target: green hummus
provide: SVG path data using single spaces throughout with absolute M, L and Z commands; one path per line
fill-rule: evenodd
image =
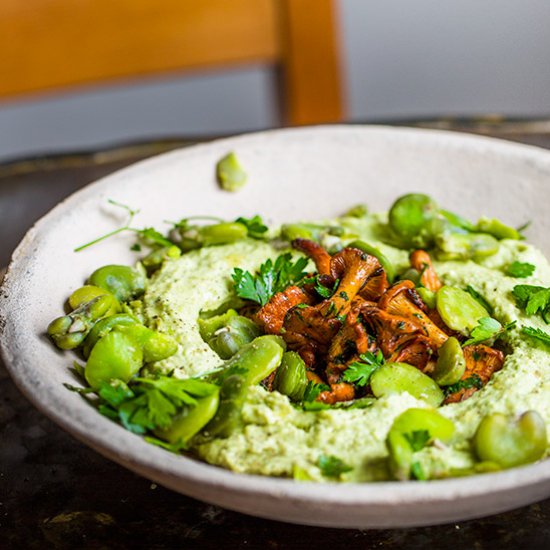
M 244 408 L 242 426 L 226 438 L 195 442 L 193 451 L 207 462 L 245 473 L 292 477 L 298 469 L 314 480 L 324 479 L 317 465 L 320 454 L 336 456 L 353 468 L 340 478 L 345 481 L 364 481 L 388 479 L 385 441 L 389 428 L 400 413 L 411 407 L 428 407 L 407 393 L 378 399 L 371 407 L 363 409 L 329 409 L 312 412 L 294 407 L 286 396 L 255 386 L 250 389 Z M 517 326 L 503 338 L 510 352 L 506 357 L 503 369 L 495 374 L 486 386 L 464 402 L 442 406 L 438 411 L 455 423 L 456 433 L 450 444 L 425 447 L 418 455 L 422 468 L 430 478 L 447 476 L 460 469 L 471 467 L 475 460 L 469 442 L 482 418 L 492 411 L 515 415 L 534 408 L 550 425 L 550 354 L 547 349 L 520 333 L 519 326 L 547 327 L 540 318 L 525 316 L 515 305 L 510 289 L 520 283 L 550 286 L 550 266 L 540 251 L 522 241 L 501 240 L 498 253 L 480 262 L 435 262 L 435 269 L 445 284 L 463 287 L 470 284 L 480 291 L 494 308 L 494 317 L 502 323 L 518 320 Z M 262 241 L 244 240 L 233 244 L 203 248 L 166 263 L 153 277 L 143 299 L 143 313 L 148 324 L 175 337 L 180 348 L 175 355 L 155 365 L 161 372 L 172 372 L 179 377 L 188 377 L 212 370 L 221 364 L 220 358 L 200 337 L 197 322 L 201 311 L 214 310 L 232 297 L 231 271 L 236 267 L 253 272 L 269 257 L 275 258 L 281 251 Z M 402 271 L 408 266 L 408 252 L 384 244 L 380 239 L 383 216 L 373 216 L 360 219 L 345 218 L 337 221 L 351 233 L 377 247 Z M 537 267 L 532 277 L 519 280 L 506 276 L 502 269 L 514 260 L 531 263 Z

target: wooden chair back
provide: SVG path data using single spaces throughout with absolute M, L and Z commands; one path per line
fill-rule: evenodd
M 20 98 L 32 94 L 153 76 L 242 66 L 246 64 L 265 64 L 277 67 L 283 124 L 297 125 L 339 121 L 343 118 L 341 80 L 335 7 L 333 0 L 1 0 L 0 9 L 0 99 Z

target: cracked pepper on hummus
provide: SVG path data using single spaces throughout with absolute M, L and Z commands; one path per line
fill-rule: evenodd
M 100 268 L 68 300 L 74 311 L 51 322 L 47 332 L 61 349 L 79 348 L 87 364 L 76 369 L 89 386 L 81 390 L 102 413 L 152 442 L 176 452 L 188 452 L 210 463 L 239 472 L 320 481 L 425 480 L 493 471 L 534 462 L 547 456 L 550 407 L 550 265 L 541 252 L 526 242 L 520 231 L 488 217 L 474 223 L 445 210 L 424 194 L 400 196 L 387 214 L 370 214 L 360 205 L 335 220 L 267 227 L 259 216 L 228 221 L 210 218 L 181 220 L 167 237 L 150 228 L 136 230 L 128 225 L 152 251 L 133 268 L 113 265 Z

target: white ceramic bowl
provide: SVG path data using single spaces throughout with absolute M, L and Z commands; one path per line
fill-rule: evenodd
M 63 382 L 75 383 L 70 373 L 71 355 L 57 351 L 43 333 L 49 321 L 58 315 L 70 290 L 80 286 L 93 269 L 107 263 L 132 263 L 136 257 L 129 251 L 130 235 L 114 238 L 75 255 L 73 248 L 114 228 L 121 220 L 121 212 L 107 204 L 108 197 L 142 209 L 138 224 L 162 226 L 162 221 L 194 214 L 215 214 L 226 218 L 261 213 L 272 221 L 321 218 L 336 215 L 357 202 L 367 202 L 372 210 L 387 209 L 394 199 L 405 192 L 420 191 L 430 194 L 445 206 L 472 218 L 485 214 L 502 218 L 514 226 L 533 219 L 528 238 L 550 255 L 550 224 L 548 190 L 550 183 L 550 152 L 487 138 L 433 131 L 379 127 L 333 126 L 257 133 L 175 151 L 138 163 L 85 188 L 58 205 L 29 231 L 16 251 L 3 286 L 0 299 L 3 356 L 10 373 L 24 394 L 42 411 L 70 433 L 105 456 L 146 477 L 181 493 L 249 514 L 297 523 L 343 527 L 396 527 L 442 523 L 496 513 L 550 496 L 550 461 L 493 474 L 441 481 L 363 484 L 319 484 L 237 474 L 184 457 L 177 456 L 149 444 L 97 413 L 77 395 L 64 389 Z M 230 150 L 235 150 L 249 174 L 249 184 L 236 195 L 220 191 L 214 180 L 214 163 Z

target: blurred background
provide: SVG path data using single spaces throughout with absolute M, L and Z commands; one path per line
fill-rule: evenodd
M 201 138 L 290 125 L 332 122 L 404 122 L 448 117 L 481 117 L 498 122 L 502 117 L 544 121 L 550 114 L 550 1 L 544 0 L 309 0 L 1 0 L 0 15 L 0 162 L 36 154 L 102 149 L 115 144 L 176 137 Z

